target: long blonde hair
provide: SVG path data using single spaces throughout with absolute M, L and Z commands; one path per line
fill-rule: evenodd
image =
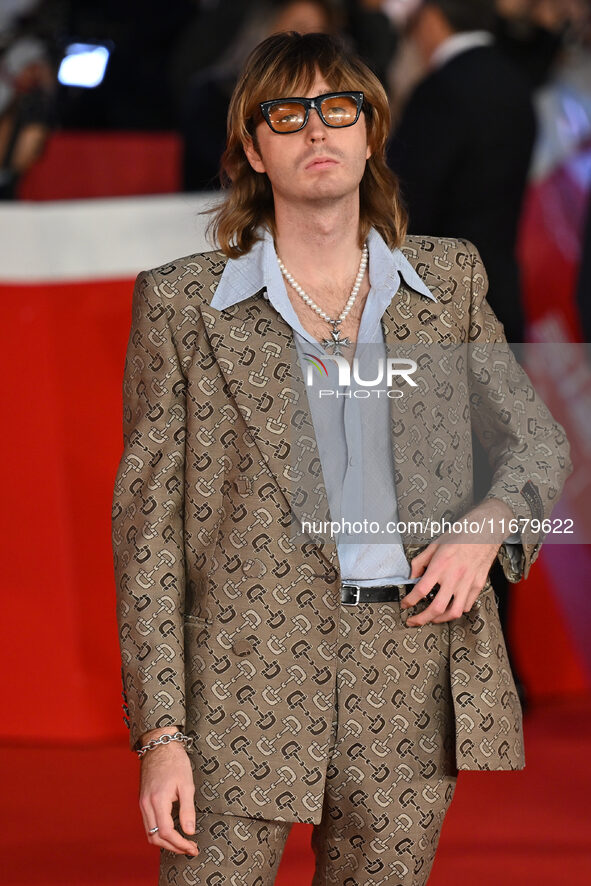
M 333 91 L 359 90 L 364 92 L 363 108 L 367 127 L 368 143 L 372 151 L 360 184 L 360 246 L 365 240 L 372 226 L 379 232 L 391 249 L 398 247 L 406 236 L 407 213 L 402 203 L 398 180 L 386 164 L 385 150 L 390 128 L 390 114 L 387 96 L 380 82 L 363 62 L 349 53 L 336 38 L 326 34 L 300 34 L 291 32 L 273 35 L 260 43 L 250 55 L 233 93 L 228 113 L 227 146 L 222 158 L 222 183 L 228 195 L 222 204 L 209 211 L 214 213 L 208 229 L 228 258 L 236 258 L 248 252 L 260 236 L 259 228 L 265 224 L 275 237 L 275 226 L 273 193 L 268 177 L 253 170 L 244 152 L 243 143 L 251 138 L 256 146 L 255 127 L 262 119 L 259 103 L 266 100 L 297 94 L 311 87 L 318 69 Z

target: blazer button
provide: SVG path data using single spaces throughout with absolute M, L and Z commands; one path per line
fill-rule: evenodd
M 249 654 L 253 651 L 251 645 L 249 641 L 245 639 L 239 639 L 232 644 L 232 650 L 235 654 L 239 656 L 243 656 Z
M 266 568 L 261 560 L 257 558 L 250 558 L 242 561 L 242 570 L 244 574 L 256 578 L 261 577 L 267 572 Z

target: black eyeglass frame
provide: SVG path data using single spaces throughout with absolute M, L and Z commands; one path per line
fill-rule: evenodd
M 308 121 L 310 109 L 315 109 L 323 123 L 330 128 L 347 128 L 357 123 L 362 109 L 365 103 L 364 93 L 360 91 L 342 91 L 325 93 L 312 98 L 293 96 L 261 102 L 259 106 L 264 119 L 272 131 L 277 134 L 288 135 L 299 131 L 305 127 Z M 343 95 L 355 99 L 357 109 L 355 119 L 350 123 L 342 125 L 331 124 L 324 118 L 321 108 L 322 101 L 328 98 L 341 97 Z M 270 115 L 271 108 L 276 105 L 288 102 L 299 102 L 305 107 L 305 115 L 302 125 L 296 129 L 280 131 L 274 128 L 271 122 Z

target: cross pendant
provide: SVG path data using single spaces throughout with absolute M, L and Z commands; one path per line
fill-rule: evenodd
M 341 332 L 335 326 L 330 334 L 331 338 L 322 340 L 321 344 L 327 347 L 333 347 L 333 354 L 338 356 L 343 353 L 342 348 L 345 347 L 350 347 L 353 343 L 347 338 L 341 338 Z

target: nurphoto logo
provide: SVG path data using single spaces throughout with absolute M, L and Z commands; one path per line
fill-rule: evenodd
M 403 391 L 394 387 L 394 380 L 399 385 L 401 380 L 412 387 L 417 387 L 417 383 L 411 376 L 416 372 L 418 365 L 414 360 L 398 358 L 379 358 L 376 362 L 376 373 L 374 378 L 368 379 L 361 378 L 358 357 L 353 357 L 352 368 L 346 358 L 336 355 L 326 355 L 322 359 L 316 355 L 305 352 L 305 356 L 308 364 L 306 370 L 306 386 L 313 386 L 315 373 L 319 374 L 322 378 L 328 378 L 328 371 L 324 361 L 331 360 L 337 365 L 339 387 L 349 387 L 351 383 L 351 371 L 355 383 L 362 389 L 353 391 L 354 396 L 363 398 L 375 394 L 379 395 L 384 394 L 390 398 L 398 399 L 403 396 Z M 328 396 L 350 396 L 351 392 L 344 394 L 332 389 L 321 389 L 317 392 L 319 397 Z M 386 387 L 377 388 L 385 382 Z

